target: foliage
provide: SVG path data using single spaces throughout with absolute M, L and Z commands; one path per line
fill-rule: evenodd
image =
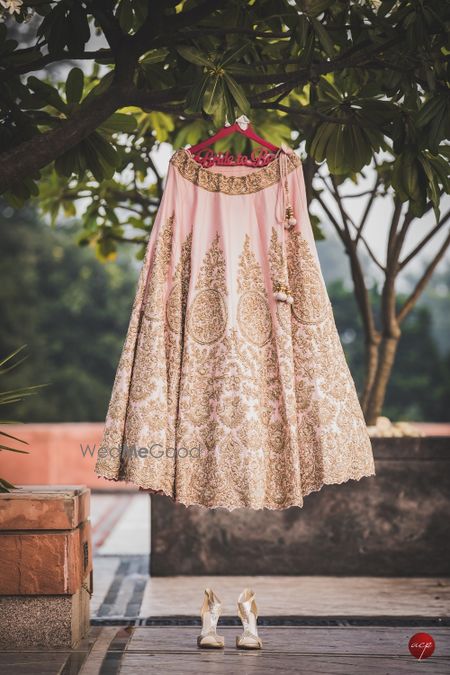
M 386 158 L 387 181 L 402 202 L 408 202 L 412 215 L 421 216 L 430 201 L 438 219 L 440 194 L 449 190 L 449 148 L 445 145 L 450 123 L 449 58 L 448 30 L 450 6 L 437 0 L 338 1 L 334 0 L 152 0 L 25 0 L 19 11 L 0 25 L 0 146 L 1 150 L 0 183 L 14 207 L 38 195 L 43 208 L 55 220 L 60 209 L 72 216 L 77 203 L 83 214 L 82 243 L 94 242 L 102 259 L 114 256 L 118 242 L 132 238 L 143 249 L 163 187 L 149 154 L 162 141 L 174 145 L 194 144 L 218 126 L 244 112 L 250 116 L 257 131 L 277 145 L 284 139 L 296 146 L 305 143 L 308 156 L 316 163 L 326 162 L 331 173 L 340 179 L 356 177 L 380 151 Z M 248 150 L 242 138 L 236 137 L 234 151 Z M 92 36 L 105 45 L 91 52 Z
M 10 389 L 0 391 L 0 406 L 8 406 L 18 403 L 37 392 L 35 391 L 43 385 L 32 386 Z M 7 451 L 28 455 L 29 451 L 10 445 L 11 441 L 22 444 L 28 445 L 27 441 L 19 438 L 0 429 L 0 452 Z M 11 353 L 0 361 L 0 377 L 4 377 L 23 362 L 26 357 L 23 357 L 18 360 L 15 358 L 25 349 L 26 344 Z M 0 493 L 9 492 L 16 487 L 5 479 L 0 477 Z M 5 425 L 14 423 L 13 421 L 1 419 L 0 425 Z
M 131 251 L 122 250 L 115 264 L 104 265 L 97 261 L 93 251 L 76 245 L 77 224 L 67 225 L 63 228 L 53 229 L 38 220 L 31 210 L 16 212 L 0 203 L 0 248 L 4 257 L 0 270 L 0 306 L 2 310 L 2 330 L 0 336 L 0 353 L 9 353 L 17 343 L 27 342 L 30 357 L 17 371 L 3 376 L 8 389 L 25 386 L 29 381 L 48 382 L 41 396 L 25 399 L 17 412 L 19 421 L 46 422 L 100 421 L 104 419 L 115 371 L 125 337 L 138 273 Z

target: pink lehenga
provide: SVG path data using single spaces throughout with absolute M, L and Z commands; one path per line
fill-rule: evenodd
M 345 359 L 319 263 L 308 214 L 301 160 L 292 150 L 283 146 L 273 161 L 260 168 L 231 166 L 206 168 L 197 163 L 186 149 L 177 150 L 171 157 L 164 193 L 151 233 L 108 408 L 103 439 L 94 471 L 105 479 L 130 481 L 145 491 L 167 495 L 180 504 L 233 509 L 238 507 L 278 509 L 303 505 L 304 497 L 322 486 L 375 475 L 372 447 L 354 385 Z

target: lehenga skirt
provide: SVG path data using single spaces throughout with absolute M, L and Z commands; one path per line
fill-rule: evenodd
M 147 492 L 167 495 L 181 504 L 232 509 L 240 507 L 278 509 L 303 505 L 304 496 L 324 486 L 375 475 L 371 442 L 336 327 L 309 220 L 301 159 L 292 151 L 284 150 L 285 176 L 279 158 L 260 168 L 200 166 L 184 148 L 172 154 L 163 194 L 142 265 L 128 329 L 115 378 L 94 472 L 110 480 L 129 481 Z M 287 225 L 284 210 L 287 193 L 294 219 Z

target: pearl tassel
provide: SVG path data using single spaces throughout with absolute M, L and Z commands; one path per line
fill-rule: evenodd
M 279 156 L 279 164 L 281 188 L 282 188 L 283 207 L 282 211 L 284 219 L 279 221 L 283 226 L 281 238 L 282 240 L 282 254 L 284 260 L 285 258 L 285 242 L 284 229 L 290 230 L 297 222 L 294 216 L 294 211 L 290 203 L 287 174 L 287 164 L 288 158 L 286 153 L 291 152 L 290 148 L 284 148 L 282 144 L 281 152 Z M 290 288 L 282 282 L 275 282 L 273 287 L 274 293 L 274 298 L 279 301 L 292 305 L 294 300 Z
M 279 158 L 280 175 L 280 179 L 283 192 L 284 212 L 284 228 L 289 229 L 296 225 L 297 221 L 294 215 L 294 211 L 290 201 L 287 174 L 287 165 L 288 157 L 282 145 L 282 151 Z
M 289 304 L 293 304 L 293 297 L 289 288 L 289 287 L 284 285 L 280 283 L 276 283 L 274 286 L 274 295 L 275 299 L 285 302 Z

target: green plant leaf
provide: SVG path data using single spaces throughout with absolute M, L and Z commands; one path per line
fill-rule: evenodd
M 311 17 L 310 20 L 313 28 L 326 54 L 330 57 L 334 57 L 334 46 L 333 41 L 330 35 L 325 27 L 315 18 Z
M 229 90 L 239 109 L 245 114 L 249 114 L 251 107 L 249 102 L 242 87 L 229 75 L 226 72 L 224 75 L 224 79 Z
M 44 101 L 61 112 L 67 112 L 67 106 L 56 89 L 50 85 L 34 76 L 30 76 L 27 81 L 27 83 L 30 89 L 40 95 Z
M 215 64 L 208 57 L 203 54 L 198 50 L 192 47 L 186 46 L 177 46 L 176 51 L 186 60 L 196 65 L 203 66 L 209 68 L 214 68 Z
M 129 113 L 115 113 L 100 125 L 99 130 L 103 131 L 106 133 L 131 133 L 135 131 L 137 127 L 137 122 L 135 116 Z
M 84 76 L 83 71 L 79 68 L 75 67 L 70 71 L 66 81 L 66 99 L 68 104 L 76 104 L 80 102 L 82 97 L 84 84 Z

